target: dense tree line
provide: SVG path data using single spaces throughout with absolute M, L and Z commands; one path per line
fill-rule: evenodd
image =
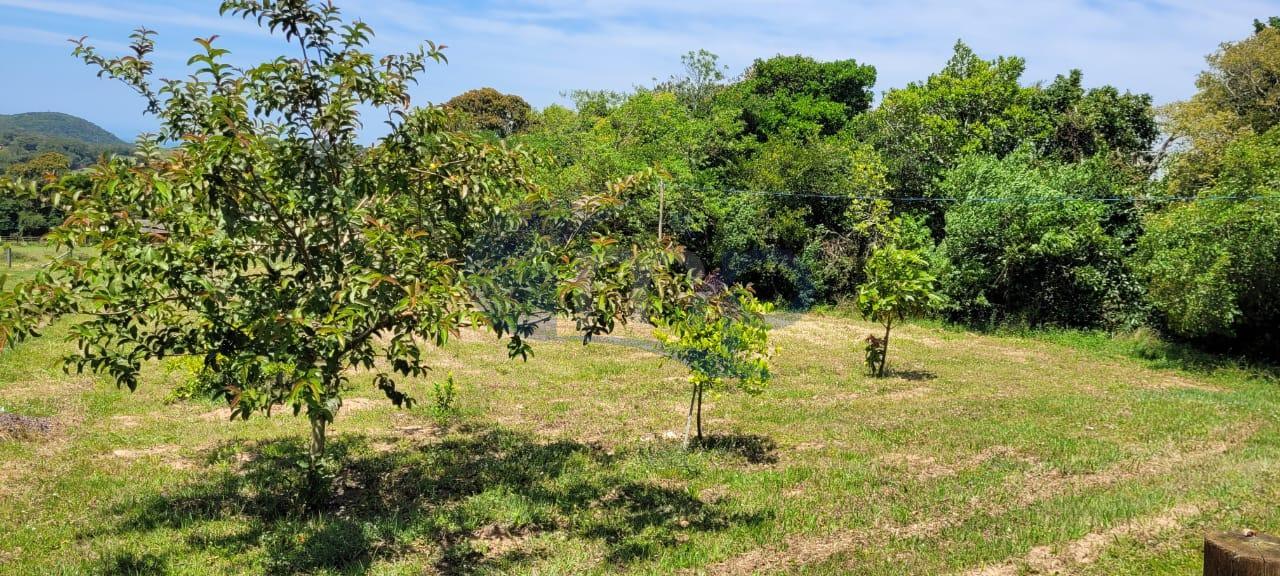
M 34 237 L 43 235 L 63 220 L 65 213 L 52 203 L 35 195 L 10 194 L 0 195 L 0 236 Z M 70 172 L 72 161 L 66 156 L 56 152 L 45 152 L 27 161 L 10 165 L 2 172 L 7 177 L 31 182 L 40 187 L 55 185 L 65 189 L 83 189 L 87 184 L 88 175 Z
M 605 227 L 623 236 L 654 235 L 660 226 L 728 281 L 748 283 L 765 299 L 796 307 L 854 298 L 884 222 L 896 218 L 897 248 L 913 249 L 928 260 L 946 300 L 941 313 L 953 320 L 984 326 L 1013 324 L 1118 329 L 1150 324 L 1174 336 L 1257 350 L 1273 349 L 1280 303 L 1280 241 L 1274 185 L 1280 149 L 1280 34 L 1273 20 L 1256 23 L 1253 35 L 1210 54 L 1195 98 L 1156 109 L 1150 96 L 1107 86 L 1087 88 L 1082 71 L 1069 70 L 1048 82 L 1027 82 L 1024 59 L 1011 56 L 983 59 L 961 41 L 938 73 L 874 99 L 875 67 L 852 59 L 824 63 L 801 55 L 759 59 L 735 78 L 706 50 L 686 54 L 684 73 L 630 92 L 573 91 L 572 105 L 533 110 L 521 99 L 488 89 L 465 94 L 449 103 L 475 119 L 473 126 L 525 146 L 542 159 L 534 178 L 562 199 L 585 198 L 614 179 L 649 170 L 659 177 L 629 191 L 625 210 L 610 211 Z

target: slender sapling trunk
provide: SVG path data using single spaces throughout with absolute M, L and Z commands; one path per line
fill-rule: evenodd
M 695 383 L 691 394 L 690 403 L 686 420 L 686 424 L 683 437 L 683 447 L 686 451 L 690 448 L 691 430 L 694 416 L 695 404 L 697 396 L 698 385 Z
M 885 325 L 886 328 L 882 346 L 879 370 L 878 371 L 878 377 L 884 377 L 886 368 L 889 347 L 890 339 L 890 332 L 893 321 L 891 316 L 887 321 Z
M 697 439 L 700 445 L 703 441 L 702 420 L 702 405 L 704 386 L 701 381 L 697 386 L 697 410 L 696 417 Z

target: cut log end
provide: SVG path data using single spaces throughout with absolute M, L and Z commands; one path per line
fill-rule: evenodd
M 1206 535 L 1204 549 L 1204 576 L 1280 576 L 1280 538 L 1256 533 L 1250 530 L 1213 533 Z

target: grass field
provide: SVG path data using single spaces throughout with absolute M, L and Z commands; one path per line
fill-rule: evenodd
M 54 248 L 45 244 L 27 243 L 10 243 L 0 242 L 0 276 L 7 276 L 6 286 L 18 281 L 34 276 L 38 269 L 51 259 L 56 253 Z M 12 249 L 12 254 L 11 260 L 6 253 L 6 249 Z
M 231 424 L 217 404 L 169 398 L 181 370 L 156 366 L 133 394 L 91 377 L 63 374 L 56 360 L 69 350 L 65 326 L 0 357 L 0 405 L 10 412 L 55 418 L 56 430 L 47 436 L 0 441 L 0 572 L 8 574 L 105 573 L 312 573 L 959 574 L 1197 574 L 1202 533 L 1209 529 L 1245 526 L 1280 533 L 1280 383 L 1265 373 L 1184 355 L 1151 341 L 1069 333 L 1022 338 L 979 335 L 936 326 L 906 325 L 896 337 L 888 379 L 865 377 L 857 344 L 871 326 L 836 313 L 775 316 L 776 378 L 762 396 L 727 394 L 711 396 L 707 408 L 709 447 L 686 454 L 677 440 L 688 399 L 681 368 L 640 347 L 643 331 L 585 348 L 567 339 L 541 341 L 529 362 L 510 361 L 491 340 L 470 335 L 433 354 L 436 377 L 408 384 L 421 405 L 411 410 L 394 410 L 360 375 L 334 428 L 334 447 L 344 463 L 329 510 L 311 516 L 300 511 L 299 468 L 306 422 L 288 415 Z M 433 382 L 454 374 L 461 415 L 442 423 L 430 410 Z

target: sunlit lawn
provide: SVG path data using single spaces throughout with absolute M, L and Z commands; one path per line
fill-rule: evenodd
M 889 379 L 865 377 L 858 343 L 871 326 L 834 314 L 775 316 L 776 379 L 763 395 L 717 394 L 706 407 L 710 447 L 687 454 L 678 446 L 687 400 L 682 368 L 644 349 L 644 333 L 585 347 L 568 338 L 539 341 L 529 362 L 509 361 L 495 342 L 470 334 L 434 355 L 435 377 L 408 383 L 420 404 L 412 410 L 395 410 L 360 376 L 333 431 L 343 464 L 329 508 L 316 516 L 303 513 L 297 489 L 305 421 L 286 415 L 232 424 L 210 401 L 171 401 L 171 383 L 181 372 L 155 367 L 133 395 L 91 377 L 63 374 L 56 359 L 70 350 L 64 327 L 0 356 L 0 406 L 11 412 L 55 418 L 59 428 L 49 436 L 0 441 L 0 573 L 81 573 L 608 573 L 1015 574 L 1027 572 L 1097 574 L 1186 574 L 1198 572 L 1201 537 L 1206 529 L 1245 526 L 1280 533 L 1280 383 L 1254 372 L 1177 357 L 1157 344 L 1074 334 L 1022 338 L 983 336 L 945 328 L 907 325 L 894 340 Z M 452 373 L 462 415 L 444 424 L 432 415 L 432 384 Z
M 7 243 L 0 240 L 0 276 L 7 276 L 6 286 L 11 286 L 15 282 L 31 277 L 55 255 L 62 252 L 44 243 Z M 11 257 L 5 250 L 11 250 Z

